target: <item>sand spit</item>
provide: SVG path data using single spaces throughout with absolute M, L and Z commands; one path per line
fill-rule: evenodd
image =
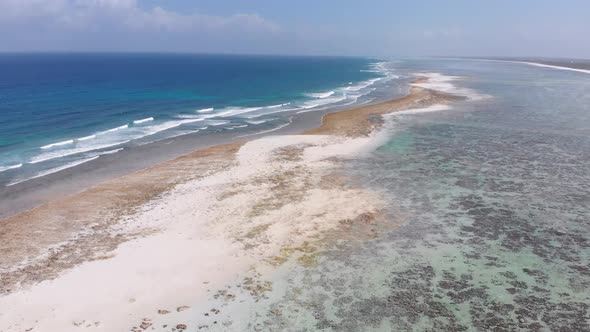
M 258 302 L 274 287 L 267 277 L 280 265 L 312 266 L 322 247 L 350 234 L 350 229 L 360 236 L 369 236 L 376 231 L 383 206 L 378 194 L 351 186 L 339 171 L 341 161 L 374 149 L 378 129 L 384 122 L 382 115 L 396 111 L 447 103 L 455 97 L 413 86 L 408 96 L 384 103 L 326 115 L 321 126 L 302 135 L 277 136 L 204 149 L 148 169 L 115 179 L 75 195 L 57 200 L 0 222 L 0 274 L 0 309 L 0 331 L 76 331 L 83 327 L 98 331 L 143 330 L 150 329 L 174 331 L 204 327 L 228 330 L 240 317 L 220 315 L 221 307 L 232 301 Z
M 423 108 L 437 104 L 446 104 L 454 100 L 464 99 L 464 97 L 457 95 L 452 95 L 415 86 L 412 86 L 407 96 L 382 103 L 339 112 L 331 113 L 324 116 L 323 121 L 320 127 L 305 132 L 304 134 L 312 135 L 321 134 L 356 137 L 368 136 L 383 125 L 383 120 L 382 115 L 397 111 L 416 108 Z M 427 78 L 418 78 L 415 83 L 423 83 L 427 82 Z

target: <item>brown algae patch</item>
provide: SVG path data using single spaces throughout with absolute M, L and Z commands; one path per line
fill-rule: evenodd
M 316 253 L 309 254 L 305 254 L 299 257 L 297 260 L 300 265 L 306 268 L 314 267 L 317 266 L 319 257 L 321 253 L 319 252 L 314 252 Z
M 281 162 L 297 162 L 302 161 L 302 157 L 306 147 L 314 146 L 310 144 L 298 144 L 279 148 L 274 151 L 274 156 L 273 160 Z
M 227 190 L 217 196 L 217 200 L 222 201 L 235 196 L 241 193 L 242 192 L 241 190 L 236 188 L 232 188 L 232 189 Z
M 319 248 L 317 246 L 313 245 L 308 241 L 305 241 L 301 246 L 291 247 L 285 247 L 280 249 L 280 254 L 269 258 L 265 261 L 269 264 L 273 266 L 278 266 L 283 264 L 287 262 L 290 258 L 296 257 L 297 262 L 301 265 L 306 267 L 315 264 Z
M 260 216 L 266 212 L 277 210 L 287 204 L 299 202 L 303 200 L 306 192 L 311 186 L 309 177 L 310 173 L 306 167 L 302 166 L 296 166 L 291 169 L 276 172 L 269 176 L 265 177 L 258 177 L 252 182 L 257 185 L 266 185 L 270 186 L 270 191 L 266 197 L 260 199 L 257 203 L 253 205 L 249 214 L 250 217 Z
M 270 222 L 269 224 L 265 224 L 256 226 L 247 233 L 244 237 L 250 239 L 256 238 L 266 231 L 271 225 Z
M 250 294 L 255 300 L 257 302 L 263 299 L 267 299 L 266 293 L 271 292 L 273 289 L 272 285 L 273 285 L 271 281 L 265 280 L 260 280 L 260 273 L 255 277 L 245 277 L 242 283 L 242 288 Z
M 285 247 L 280 249 L 280 255 L 274 256 L 265 261 L 272 266 L 279 266 L 293 258 L 301 266 L 305 268 L 316 267 L 323 252 L 336 244 L 338 240 L 346 239 L 347 240 L 363 241 L 377 237 L 380 233 L 395 227 L 396 224 L 380 222 L 386 220 L 380 213 L 370 212 L 360 213 L 356 218 L 338 220 L 338 225 L 334 228 L 320 233 L 315 236 L 316 240 L 312 241 L 304 241 L 300 246 L 290 247 Z

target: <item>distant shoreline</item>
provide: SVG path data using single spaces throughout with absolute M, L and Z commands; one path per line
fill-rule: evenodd
M 445 57 L 439 57 L 446 59 L 476 60 L 479 61 L 490 61 L 509 62 L 532 65 L 536 65 L 542 67 L 566 70 L 571 70 L 586 73 L 590 73 L 590 59 L 571 59 L 561 58 L 562 59 L 553 58 L 520 57 Z
M 519 62 L 521 63 L 540 67 L 557 69 L 562 70 L 566 70 L 584 73 L 590 74 L 590 64 L 570 63 L 566 63 L 546 61 L 547 62 Z

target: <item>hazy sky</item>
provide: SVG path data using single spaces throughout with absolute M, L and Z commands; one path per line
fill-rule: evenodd
M 213 1 L 183 0 L 0 0 L 0 51 L 141 51 L 176 52 L 358 55 L 399 56 L 414 55 L 537 56 L 590 57 L 590 0 L 447 0 L 396 1 L 390 0 L 300 0 L 294 1 L 272 0 L 217 0 Z

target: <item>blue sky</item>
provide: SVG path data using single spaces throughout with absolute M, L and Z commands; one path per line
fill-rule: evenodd
M 533 56 L 590 58 L 590 0 L 555 1 L 541 0 L 498 0 L 494 1 L 458 0 L 387 1 L 315 0 L 282 1 L 278 0 L 227 0 L 207 1 L 173 0 L 0 0 L 0 51 L 141 51 L 174 52 L 297 54 L 404 56 L 422 55 Z

